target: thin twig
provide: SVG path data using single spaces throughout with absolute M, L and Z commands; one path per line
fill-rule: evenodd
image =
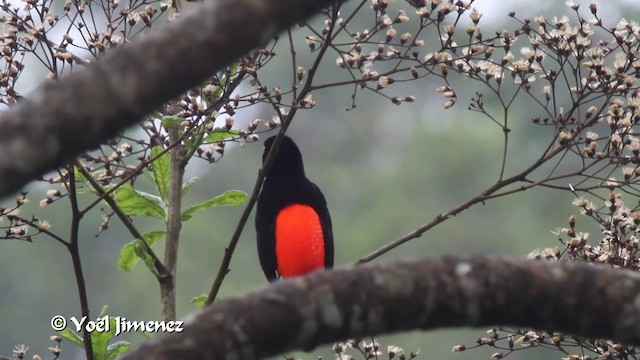
M 311 90 L 311 86 L 318 67 L 328 48 L 330 42 L 324 41 L 314 62 L 308 72 L 307 78 L 298 96 L 295 98 L 290 111 L 282 122 L 280 130 L 269 151 L 256 180 L 251 195 L 238 223 L 230 241 L 225 250 L 223 258 L 208 296 L 206 304 L 213 303 L 218 293 L 226 275 L 230 271 L 229 267 L 235 248 L 253 208 L 258 199 L 261 187 L 267 173 L 274 159 L 283 137 L 299 107 L 298 106 Z M 333 5 L 333 19 L 336 20 L 340 5 Z M 327 39 L 331 37 L 335 21 L 332 21 L 326 36 Z
M 171 274 L 146 241 L 141 233 L 137 229 L 126 214 L 122 210 L 115 201 L 109 194 L 93 177 L 86 167 L 77 160 L 75 160 L 73 165 L 78 168 L 79 172 L 83 175 L 96 191 L 101 199 L 105 201 L 111 208 L 134 238 L 141 240 L 147 252 L 154 260 L 154 267 L 158 273 L 155 275 L 159 281 L 171 277 Z
M 75 184 L 75 177 L 72 167 L 69 172 L 68 190 L 72 213 L 70 239 L 70 246 L 68 247 L 72 260 L 81 308 L 82 316 L 89 318 L 90 314 L 85 282 L 81 262 L 79 250 L 79 230 L 80 222 L 83 216 L 78 207 L 77 196 Z M 93 360 L 94 356 L 91 338 L 91 333 L 86 326 L 83 329 L 83 342 L 87 360 Z

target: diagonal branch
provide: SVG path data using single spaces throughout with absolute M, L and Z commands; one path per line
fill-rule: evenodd
M 139 239 L 141 241 L 147 252 L 152 258 L 154 262 L 154 266 L 157 272 L 154 274 L 160 283 L 164 281 L 173 281 L 171 272 L 165 266 L 146 241 L 143 236 L 133 224 L 127 215 L 120 208 L 115 201 L 93 177 L 93 176 L 80 161 L 74 160 L 73 164 L 92 186 L 96 192 L 111 208 L 123 224 L 135 239 Z
M 203 2 L 182 14 L 180 18 L 130 44 L 114 50 L 102 57 L 100 61 L 57 82 L 46 83 L 29 96 L 26 100 L 0 115 L 0 196 L 5 196 L 46 172 L 66 163 L 82 152 L 95 147 L 137 121 L 144 115 L 185 90 L 196 85 L 204 78 L 253 48 L 261 46 L 283 29 L 310 16 L 324 7 L 333 4 L 333 0 L 221 0 Z
M 355 337 L 418 329 L 426 330 L 446 327 L 503 325 L 552 330 L 593 338 L 607 338 L 628 344 L 640 344 L 640 276 L 635 272 L 573 262 L 557 263 L 542 261 L 530 261 L 512 257 L 479 256 L 475 257 L 447 257 L 442 259 L 402 261 L 385 264 L 368 264 L 320 272 L 301 278 L 279 281 L 237 299 L 225 300 L 210 306 L 193 316 L 185 323 L 183 332 L 158 336 L 126 356 L 122 360 L 191 358 L 204 359 L 257 359 L 296 349 L 312 349 L 319 345 Z
M 207 298 L 206 304 L 210 304 L 214 302 L 226 275 L 230 270 L 229 266 L 236 246 L 243 231 L 250 214 L 259 197 L 263 182 L 274 160 L 283 137 L 297 112 L 304 98 L 309 94 L 319 66 L 329 46 L 329 42 L 325 41 L 319 51 L 315 59 L 313 64 L 309 70 L 308 75 L 299 93 L 294 90 L 294 99 L 291 109 L 282 122 L 279 132 L 258 174 L 253 190 L 229 243 L 225 250 L 223 258 Z M 333 19 L 335 20 L 338 16 L 340 6 L 337 5 L 332 8 Z M 292 52 L 293 70 L 297 68 L 295 65 L 295 53 L 292 42 L 290 46 Z M 333 32 L 335 21 L 332 21 L 327 34 L 328 39 Z M 278 109 L 274 102 L 271 103 L 282 119 L 283 116 Z M 293 81 L 296 82 L 296 75 L 294 71 Z

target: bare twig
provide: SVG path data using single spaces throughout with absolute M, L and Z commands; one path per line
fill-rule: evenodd
M 72 213 L 70 240 L 70 246 L 67 247 L 71 255 L 81 307 L 82 316 L 89 318 L 89 306 L 85 280 L 83 274 L 82 265 L 80 257 L 79 244 L 79 232 L 80 222 L 82 218 L 82 214 L 79 210 L 77 200 L 74 173 L 71 165 L 69 171 L 68 190 Z M 93 360 L 94 356 L 91 338 L 91 333 L 86 326 L 83 329 L 83 342 L 86 356 L 88 360 Z
M 147 252 L 154 260 L 154 266 L 157 272 L 156 276 L 160 282 L 167 277 L 171 277 L 171 273 L 169 271 L 146 241 L 141 233 L 137 229 L 126 214 L 120 208 L 115 201 L 93 177 L 83 164 L 76 160 L 74 164 L 78 169 L 80 173 L 84 175 L 87 180 L 102 199 L 108 204 L 118 217 L 123 224 L 135 239 L 141 240 Z
M 235 248 L 252 210 L 259 197 L 260 190 L 266 174 L 271 166 L 284 135 L 298 109 L 301 102 L 309 93 L 317 70 L 331 42 L 325 41 L 308 72 L 306 80 L 297 97 L 295 97 L 291 109 L 283 121 L 279 132 L 259 172 L 250 197 L 231 239 L 225 250 L 224 256 L 215 278 L 207 299 L 207 304 L 212 304 L 218 293 L 226 274 L 230 271 L 229 267 Z M 340 6 L 336 5 L 332 8 L 334 20 L 337 17 Z M 333 21 L 327 36 L 327 39 L 331 37 L 334 21 Z M 292 55 L 295 60 L 295 53 L 292 49 Z M 296 81 L 294 72 L 294 82 Z
M 125 127 L 134 123 L 145 114 L 157 108 L 165 101 L 174 97 L 249 50 L 263 44 L 285 27 L 304 19 L 333 2 L 329 0 L 297 0 L 269 1 L 236 0 L 232 1 L 206 1 L 181 15 L 179 19 L 149 34 L 130 46 L 125 46 L 112 50 L 95 63 L 54 83 L 46 83 L 23 102 L 0 115 L 0 151 L 3 155 L 0 159 L 0 196 L 7 195 L 42 173 L 68 162 L 79 153 L 92 148 L 115 135 Z

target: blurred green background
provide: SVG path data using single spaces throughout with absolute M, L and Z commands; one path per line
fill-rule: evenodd
M 498 176 L 502 145 L 502 130 L 487 119 L 466 109 L 474 92 L 484 90 L 474 81 L 457 87 L 458 103 L 453 109 L 443 110 L 443 97 L 434 90 L 441 82 L 428 79 L 392 87 L 385 93 L 399 96 L 416 95 L 418 102 L 398 107 L 371 92 L 359 92 L 356 108 L 349 111 L 351 89 L 340 88 L 317 91 L 313 94 L 318 103 L 313 110 L 299 112 L 289 132 L 301 147 L 308 176 L 323 189 L 333 218 L 337 265 L 347 265 L 379 247 L 427 222 L 491 185 Z M 478 205 L 375 261 L 379 262 L 408 257 L 437 257 L 447 254 L 514 254 L 522 257 L 535 248 L 558 245 L 551 230 L 566 224 L 566 219 L 576 211 L 571 205 L 572 194 L 536 189 Z M 79 316 L 80 310 L 71 261 L 65 249 L 50 238 L 37 237 L 33 243 L 10 241 L 0 242 L 0 354 L 9 355 L 14 345 L 24 343 L 30 347 L 29 358 L 36 352 L 48 358 L 49 336 L 53 334 L 49 322 L 53 315 Z M 117 221 L 112 221 L 109 230 L 95 238 L 101 220 L 99 211 L 94 211 L 83 220 L 81 249 L 92 314 L 96 315 L 104 304 L 109 306 L 109 314 L 135 320 L 158 320 L 160 308 L 158 286 L 153 276 L 142 266 L 129 273 L 117 269 L 116 262 L 121 247 L 132 239 Z M 183 227 L 178 270 L 178 313 L 181 318 L 196 309 L 189 303 L 193 296 L 208 292 L 227 244 L 243 209 L 239 208 L 215 208 L 198 214 Z M 197 176 L 201 179 L 185 200 L 185 207 L 234 188 L 251 192 L 259 166 L 263 147 L 262 142 L 228 148 L 223 160 L 213 165 L 196 160 L 189 165 L 186 178 Z M 487 329 L 450 329 L 441 331 L 405 333 L 377 338 L 383 346 L 395 344 L 409 351 L 421 349 L 421 359 L 464 359 L 487 358 L 493 353 L 490 348 L 452 354 L 451 347 L 462 342 L 469 345 Z M 235 252 L 229 274 L 220 291 L 220 298 L 239 296 L 267 284 L 258 263 L 252 217 Z M 504 27 L 512 29 L 518 26 L 505 15 L 512 9 L 521 17 L 570 15 L 563 1 L 504 1 L 479 0 L 473 4 L 484 14 L 481 24 L 486 33 Z M 512 112 L 512 141 L 516 145 L 507 174 L 518 171 L 546 146 L 551 130 L 533 127 L 530 122 L 531 105 L 522 100 Z M 69 233 L 68 202 L 63 200 L 47 208 L 37 207 L 47 188 L 34 183 L 29 187 L 31 204 L 22 214 L 32 213 L 51 222 L 51 230 L 64 236 Z M 600 16 L 613 27 L 622 16 L 630 20 L 640 18 L 640 6 L 633 0 L 600 1 Z M 290 68 L 286 61 L 270 63 L 269 87 L 290 83 Z M 239 124 L 245 124 L 257 117 L 272 118 L 267 108 L 241 112 L 235 117 Z M 329 55 L 318 77 L 323 82 L 342 76 Z M 560 353 L 526 351 L 512 355 L 513 359 L 560 358 Z M 63 342 L 63 359 L 83 358 L 83 353 L 73 345 Z M 306 358 L 334 358 L 328 346 L 307 354 L 301 353 L 295 356 Z M 160 223 L 136 218 L 135 223 L 143 232 L 161 227 Z M 144 339 L 136 334 L 120 336 L 137 344 Z M 310 59 L 306 51 L 299 51 L 301 59 Z M 488 94 L 484 99 L 490 108 L 493 100 Z M 287 49 L 280 44 L 277 52 L 285 54 Z M 586 8 L 588 2 L 574 1 Z

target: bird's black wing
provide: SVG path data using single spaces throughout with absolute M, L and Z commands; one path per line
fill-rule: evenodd
M 275 246 L 275 219 L 262 209 L 259 202 L 256 213 L 255 222 L 258 252 L 260 264 L 265 275 L 270 282 L 277 280 L 278 276 L 277 271 L 277 264 Z

